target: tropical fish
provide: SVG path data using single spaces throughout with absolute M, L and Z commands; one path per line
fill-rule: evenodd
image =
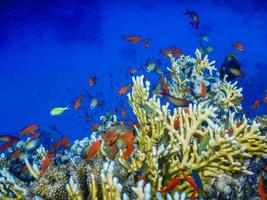
M 141 42 L 142 40 L 142 38 L 138 36 L 134 35 L 132 36 L 123 36 L 123 39 L 129 42 L 135 43 L 136 44 Z
M 157 112 L 152 108 L 148 105 L 146 104 L 141 104 L 143 105 L 139 105 L 139 107 L 144 109 L 148 115 L 152 115 L 153 116 L 157 115 Z
M 119 89 L 118 94 L 118 95 L 122 95 L 126 93 L 129 89 L 131 86 L 131 84 L 129 84 L 127 85 L 123 86 Z
M 187 174 L 183 173 L 182 174 L 183 176 L 188 183 L 190 183 L 190 184 L 194 189 L 195 190 L 198 192 L 200 192 L 200 191 L 193 178 L 189 177 Z
M 179 117 L 176 117 L 174 120 L 174 125 L 173 125 L 175 130 L 178 130 L 180 128 L 180 124 Z
M 81 95 L 75 100 L 74 105 L 74 110 L 77 111 L 81 106 L 82 95 Z
M 33 134 L 30 138 L 30 140 L 38 139 L 41 135 L 42 134 L 38 132 L 38 133 Z
M 166 193 L 170 191 L 176 187 L 181 181 L 181 179 L 177 177 L 175 177 L 175 178 L 170 181 L 170 183 L 163 189 L 159 191 L 162 193 Z
M 237 56 L 228 55 L 224 60 L 224 61 L 220 69 L 220 78 L 223 79 L 224 79 L 227 74 L 226 80 L 229 81 L 233 80 L 238 77 L 243 77 L 244 75 L 244 74 L 241 69 L 240 66 L 241 65 L 239 61 L 236 57 Z
M 201 139 L 201 141 L 199 145 L 199 149 L 198 154 L 201 154 L 206 148 L 209 143 L 210 139 L 210 135 L 209 134 L 207 135 Z
M 266 96 L 263 100 L 264 103 L 267 104 L 267 98 Z
M 86 160 L 91 160 L 97 153 L 100 149 L 102 142 L 102 140 L 98 140 L 93 143 L 92 144 L 89 148 L 87 153 Z
M 151 44 L 150 40 L 148 39 L 146 40 L 144 40 L 144 44 L 145 48 L 150 48 Z
M 244 119 L 242 120 L 240 120 L 236 125 L 237 129 L 238 128 L 244 123 Z
M 185 15 L 187 15 L 191 17 L 192 21 L 190 23 L 197 31 L 199 28 L 199 24 L 200 20 L 198 15 L 195 11 L 191 11 L 187 10 L 184 14 Z
M 165 91 L 168 91 L 169 87 L 168 89 L 168 85 L 165 80 L 163 76 L 163 74 L 160 78 L 160 80 L 162 83 L 163 87 L 161 88 Z
M 188 107 L 191 102 L 191 101 L 185 99 L 179 98 L 177 98 L 168 94 L 165 90 L 162 90 L 161 94 L 165 97 L 174 105 L 180 107 Z
M 232 136 L 234 133 L 233 129 L 229 129 L 228 131 L 227 129 L 227 134 L 230 136 Z
M 105 143 L 106 141 L 110 147 L 111 146 L 115 144 L 118 138 L 118 134 L 114 132 L 110 131 L 108 131 L 103 133 L 102 132 L 101 136 Z
M 122 107 L 121 114 L 123 118 L 125 118 L 127 114 L 127 112 L 125 108 L 126 107 Z
M 10 143 L 14 142 L 18 142 L 20 139 L 18 137 L 10 135 L 0 135 L 0 141 L 5 142 L 10 142 Z
M 61 140 L 54 144 L 51 150 L 52 154 L 54 152 L 62 146 L 66 148 L 69 146 L 68 140 L 68 136 L 67 138 L 66 136 L 61 139 Z
M 30 150 L 37 146 L 38 142 L 39 144 L 39 139 L 34 139 L 36 140 L 29 140 L 29 141 L 25 143 L 25 147 L 24 148 L 28 150 Z
M 260 101 L 258 100 L 256 100 L 253 105 L 252 107 L 253 109 L 257 109 L 260 105 Z
M 193 191 L 190 197 L 190 200 L 195 200 L 196 199 L 195 196 L 196 198 L 196 193 L 198 192 L 194 191 Z
M 135 138 L 135 136 L 131 133 L 125 133 L 119 136 L 119 138 L 125 142 L 127 144 L 132 144 Z
M 51 110 L 50 113 L 51 116 L 56 116 L 60 115 L 65 111 L 70 109 L 69 106 L 65 106 L 67 107 L 56 107 Z
M 232 42 L 232 46 L 237 50 L 243 52 L 244 50 L 244 46 L 242 42 L 238 41 L 233 43 Z
M 135 69 L 130 69 L 129 71 L 130 75 L 131 73 L 132 75 L 137 73 L 138 71 Z
M 209 53 L 213 52 L 214 51 L 214 47 L 210 46 L 209 45 L 206 49 L 206 52 Z
M 90 109 L 94 109 L 98 104 L 98 99 L 94 98 L 93 98 L 90 103 Z
M 258 185 L 258 189 L 259 195 L 261 200 L 266 200 L 267 198 L 264 188 L 264 181 L 262 176 L 260 176 L 259 179 Z
M 96 76 L 92 76 L 94 77 L 90 77 L 88 81 L 88 82 L 91 87 L 94 86 L 94 85 L 96 81 Z
M 162 49 L 161 52 L 163 54 L 165 58 L 170 54 L 174 57 L 176 58 L 181 56 L 182 55 L 183 55 L 182 51 L 178 48 L 168 48 L 166 49 Z
M 209 39 L 207 35 L 203 33 L 200 35 L 200 37 L 202 41 L 206 41 L 206 43 Z
M 201 84 L 201 90 L 200 95 L 203 99 L 206 95 L 206 86 L 203 82 L 199 83 Z
M 13 160 L 14 160 L 20 157 L 22 153 L 20 150 L 15 150 L 11 155 L 10 159 Z
M 50 154 L 45 157 L 46 158 L 42 161 L 41 168 L 41 173 L 44 173 L 49 166 L 53 158 L 53 156 L 54 155 Z
M 134 150 L 134 148 L 132 144 L 126 144 L 126 149 L 122 156 L 123 161 L 124 160 L 128 159 L 130 155 L 131 155 Z
M 91 130 L 93 131 L 97 131 L 100 127 L 100 125 L 98 124 L 93 124 Z
M 19 177 L 20 176 L 21 176 L 26 172 L 28 171 L 28 168 L 26 164 L 25 164 L 23 168 L 21 169 Z
M 36 124 L 31 124 L 33 125 L 29 125 L 22 129 L 19 133 L 21 135 L 27 135 L 32 133 L 39 129 L 39 126 Z
M 194 180 L 196 184 L 200 191 L 203 191 L 203 186 L 199 173 L 195 170 L 193 168 L 192 173 L 192 177 Z

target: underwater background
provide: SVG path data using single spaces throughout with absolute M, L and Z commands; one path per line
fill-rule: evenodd
M 154 0 L 139 1 L 47 0 L 26 0 L 22 1 L 12 0 L 1 0 L 0 5 L 0 89 L 1 93 L 0 104 L 0 131 L 4 133 L 16 133 L 27 125 L 37 123 L 45 130 L 56 130 L 55 137 L 59 134 L 67 136 L 71 139 L 79 139 L 90 135 L 92 124 L 99 122 L 99 116 L 107 112 L 113 112 L 114 108 L 118 108 L 118 114 L 124 106 L 128 112 L 126 118 L 132 118 L 131 111 L 128 106 L 126 95 L 118 97 L 117 92 L 121 86 L 131 83 L 130 69 L 137 69 L 137 74 L 144 74 L 153 80 L 153 75 L 141 70 L 140 66 L 145 65 L 148 59 L 163 59 L 160 50 L 172 47 L 178 47 L 186 54 L 192 54 L 199 45 L 200 35 L 205 33 L 208 37 L 208 45 L 215 49 L 209 54 L 209 58 L 216 61 L 216 65 L 219 69 L 226 55 L 233 52 L 238 56 L 245 76 L 237 79 L 243 88 L 244 98 L 243 107 L 247 112 L 249 117 L 261 114 L 267 114 L 267 105 L 263 103 L 256 109 L 252 109 L 253 103 L 258 99 L 263 99 L 267 88 L 267 50 L 267 2 L 263 0 L 245 1 L 178 1 L 170 0 L 166 1 Z M 88 100 L 77 113 L 70 109 L 59 116 L 50 116 L 49 112 L 52 108 L 60 106 L 72 106 L 74 101 L 81 93 L 88 94 Z M 151 41 L 151 46 L 146 49 L 143 44 L 134 44 L 123 39 L 125 35 L 137 35 Z M 187 9 L 196 11 L 200 19 L 199 30 L 195 30 L 190 23 L 190 17 L 184 15 Z M 243 52 L 236 51 L 231 44 L 236 41 L 241 41 L 245 48 Z M 102 104 L 92 109 L 88 106 L 93 97 L 97 98 Z M 89 87 L 88 78 L 96 76 L 95 86 Z M 92 115 L 92 119 L 86 120 L 87 115 Z

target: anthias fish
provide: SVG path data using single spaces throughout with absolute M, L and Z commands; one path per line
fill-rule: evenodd
M 36 124 L 31 124 L 33 125 L 29 125 L 22 129 L 19 133 L 21 135 L 27 135 L 32 133 L 39 129 L 39 126 Z
M 191 17 L 192 21 L 190 23 L 197 31 L 199 28 L 199 24 L 200 20 L 198 14 L 194 11 L 187 10 L 184 14 L 185 15 L 187 15 Z
M 89 148 L 87 153 L 86 160 L 91 160 L 97 153 L 100 149 L 102 142 L 102 140 L 98 140 L 93 143 L 92 144 Z
M 60 115 L 65 111 L 70 109 L 69 106 L 65 106 L 67 107 L 56 107 L 51 110 L 50 113 L 51 116 L 56 116 Z
M 176 187 L 181 181 L 181 179 L 177 177 L 174 178 L 174 179 L 170 181 L 170 183 L 163 189 L 159 191 L 162 193 L 166 193 L 170 191 Z
M 162 90 L 161 94 L 169 100 L 169 102 L 170 102 L 174 105 L 180 107 L 188 107 L 191 102 L 191 101 L 185 99 L 179 98 L 177 98 L 168 94 L 165 90 Z

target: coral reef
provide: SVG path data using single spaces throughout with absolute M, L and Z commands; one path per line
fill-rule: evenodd
M 217 73 L 212 73 L 216 70 L 214 61 L 210 62 L 207 55 L 202 59 L 201 53 L 197 49 L 195 58 L 188 56 L 181 56 L 178 60 L 169 54 L 171 67 L 167 68 L 170 74 L 169 78 L 162 78 L 162 85 L 158 85 L 160 90 L 166 82 L 168 93 L 172 98 L 184 99 L 190 102 L 188 107 L 173 106 L 161 95 L 152 95 L 149 81 L 144 81 L 144 76 L 133 77 L 132 91 L 128 95 L 128 100 L 138 123 L 130 127 L 118 121 L 116 116 L 108 114 L 99 118 L 102 124 L 98 130 L 93 132 L 90 137 L 75 141 L 69 149 L 64 149 L 52 157 L 44 147 L 36 143 L 22 142 L 12 150 L 28 148 L 32 156 L 16 160 L 21 166 L 26 165 L 29 178 L 24 182 L 20 180 L 21 176 L 8 167 L 16 161 L 7 161 L 7 155 L 1 155 L 0 192 L 2 199 L 13 199 L 82 200 L 86 199 L 123 200 L 133 199 L 144 200 L 155 199 L 160 200 L 165 199 L 182 200 L 195 195 L 201 200 L 203 193 L 211 199 L 241 199 L 249 196 L 256 199 L 256 193 L 252 194 L 256 189 L 257 176 L 267 176 L 260 171 L 266 163 L 265 157 L 267 152 L 266 135 L 266 116 L 258 117 L 254 120 L 248 119 L 240 114 L 242 97 L 242 88 L 238 88 L 237 83 L 228 82 L 225 77 L 222 81 Z M 197 172 L 203 184 L 203 191 L 197 191 L 184 177 L 193 177 L 193 170 Z M 47 158 L 51 159 L 47 169 L 43 170 L 43 163 Z M 174 180 L 180 180 L 173 187 L 167 186 Z M 90 157 L 86 156 L 89 151 L 95 154 Z M 98 141 L 98 150 L 92 148 Z M 246 191 L 251 184 L 250 193 Z M 165 192 L 164 188 L 171 188 Z

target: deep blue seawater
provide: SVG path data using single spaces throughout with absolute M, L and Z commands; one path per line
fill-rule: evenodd
M 131 68 L 138 68 L 145 63 L 148 58 L 161 59 L 160 50 L 173 46 L 179 47 L 184 53 L 193 55 L 199 44 L 199 36 L 202 32 L 209 36 L 208 44 L 214 47 L 214 51 L 209 56 L 211 60 L 216 60 L 216 66 L 220 67 L 225 56 L 233 51 L 241 60 L 241 67 L 245 74 L 244 78 L 238 79 L 243 89 L 245 99 L 243 105 L 248 111 L 250 117 L 260 114 L 267 114 L 267 105 L 261 105 L 257 110 L 252 110 L 251 107 L 255 100 L 264 98 L 264 91 L 267 87 L 267 1 L 263 0 L 237 1 L 226 0 L 216 1 L 182 1 L 160 0 L 133 1 L 53 0 L 0 0 L 0 133 L 16 133 L 28 124 L 37 123 L 46 131 L 56 129 L 55 138 L 59 135 L 65 135 L 73 139 L 80 139 L 90 135 L 91 124 L 99 122 L 99 116 L 117 107 L 120 112 L 122 106 L 126 106 L 129 116 L 131 111 L 127 105 L 127 100 L 126 96 L 117 97 L 117 92 L 120 87 L 131 82 L 131 78 L 127 71 Z M 49 112 L 53 107 L 71 105 L 81 92 L 103 100 L 103 105 L 88 112 L 93 115 L 93 122 L 86 122 L 84 108 L 89 107 L 88 102 L 77 112 L 70 110 L 58 117 L 50 117 Z M 142 37 L 151 39 L 151 47 L 147 49 L 141 44 L 137 45 L 121 40 L 123 35 L 138 35 Z M 196 11 L 200 18 L 200 27 L 198 32 L 189 24 L 190 18 L 183 14 L 187 9 Z M 245 47 L 245 52 L 236 52 L 231 45 L 233 41 L 242 41 Z M 92 76 L 97 76 L 95 87 L 89 87 L 87 79 Z

